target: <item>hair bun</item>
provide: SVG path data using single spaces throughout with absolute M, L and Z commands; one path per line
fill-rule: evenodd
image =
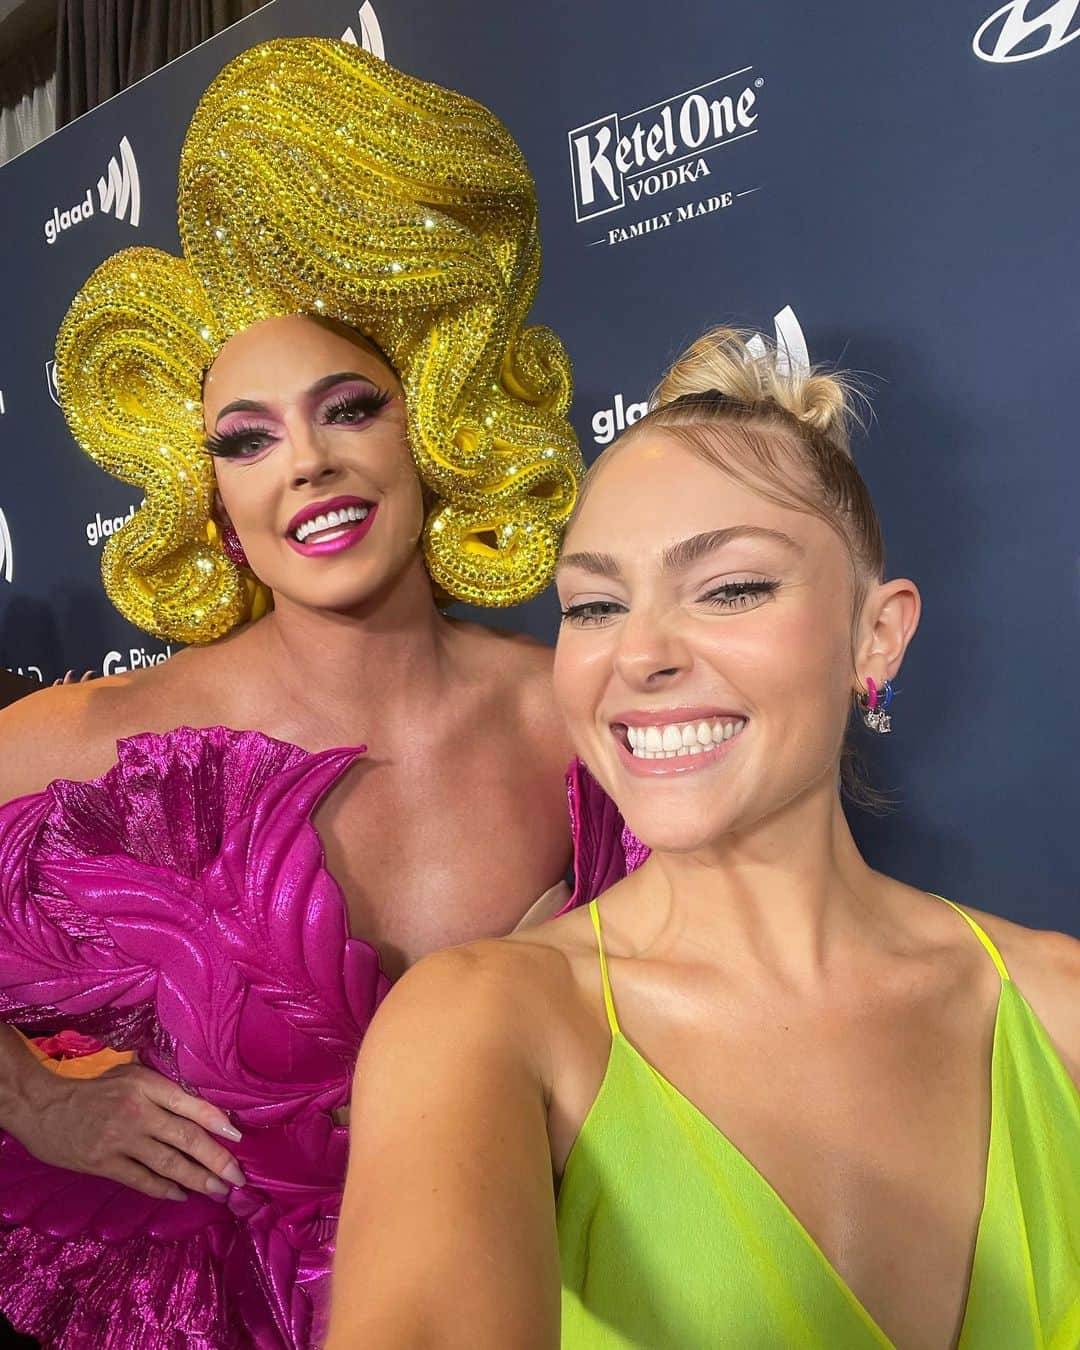
M 714 391 L 744 406 L 749 412 L 780 409 L 849 454 L 849 426 L 857 420 L 853 405 L 857 390 L 850 377 L 793 365 L 787 353 L 778 351 L 776 344 L 760 334 L 729 327 L 716 327 L 702 335 L 684 351 L 665 374 L 653 394 L 651 406 L 659 409 L 685 396 Z

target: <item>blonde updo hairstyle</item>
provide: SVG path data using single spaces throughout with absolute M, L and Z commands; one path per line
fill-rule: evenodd
M 857 404 L 862 397 L 852 376 L 815 368 L 801 370 L 761 334 L 719 326 L 703 334 L 675 361 L 653 392 L 648 413 L 625 432 L 591 467 L 582 486 L 578 507 L 606 461 L 646 434 L 665 433 L 708 463 L 773 502 L 817 516 L 840 536 L 851 560 L 856 615 L 869 587 L 884 576 L 884 546 L 880 523 L 868 489 L 850 453 L 850 432 L 859 422 Z
M 579 494 L 578 509 L 607 460 L 646 435 L 662 432 L 726 475 L 769 500 L 820 518 L 841 538 L 850 560 L 853 583 L 852 634 L 867 593 L 883 577 L 885 558 L 881 526 L 872 498 L 850 452 L 850 434 L 860 421 L 858 404 L 866 401 L 850 374 L 794 366 L 788 354 L 760 334 L 719 326 L 699 337 L 672 365 L 651 396 L 649 412 L 623 434 L 589 469 Z M 879 812 L 889 804 L 887 797 L 869 785 L 850 741 L 841 754 L 841 782 L 848 799 L 865 808 Z M 853 693 L 862 691 L 853 663 Z

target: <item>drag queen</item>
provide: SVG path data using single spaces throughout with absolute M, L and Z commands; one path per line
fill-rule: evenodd
M 515 928 L 541 895 L 535 918 L 556 908 L 570 853 L 563 774 L 568 755 L 552 703 L 550 653 L 530 641 L 443 617 L 449 599 L 505 606 L 533 596 L 551 577 L 561 528 L 574 502 L 581 461 L 568 420 L 569 360 L 551 331 L 523 327 L 540 270 L 533 186 L 519 149 L 495 117 L 468 99 L 406 76 L 347 44 L 303 38 L 259 45 L 228 65 L 198 104 L 182 153 L 178 196 L 182 258 L 139 247 L 106 260 L 74 300 L 57 342 L 60 402 L 77 441 L 101 466 L 145 492 L 145 504 L 105 549 L 104 584 L 123 614 L 148 632 L 193 646 L 153 672 L 48 691 L 4 713 L 0 733 L 0 1013 L 5 1021 L 0 1091 L 0 1310 L 48 1346 L 125 1350 L 309 1347 L 317 1342 L 345 1166 L 348 1087 L 359 1042 L 390 981 L 426 951 Z M 44 1073 L 10 1026 L 135 1053 L 138 1061 L 87 1082 Z
M 563 617 L 556 657 L 556 691 L 576 746 L 640 839 L 636 870 L 588 906 L 528 932 L 435 955 L 415 967 L 384 1004 L 361 1051 L 351 1119 L 366 1147 L 353 1153 L 342 1212 L 330 1350 L 502 1350 L 891 1350 L 1044 1350 L 1080 1346 L 1080 942 L 964 909 L 872 870 L 859 854 L 840 804 L 841 761 L 854 703 L 861 735 L 890 731 L 892 686 L 919 618 L 919 591 L 905 578 L 886 580 L 878 516 L 847 447 L 844 387 L 832 377 L 777 370 L 768 352 L 723 329 L 700 339 L 660 386 L 655 407 L 592 468 L 566 535 L 557 577 Z

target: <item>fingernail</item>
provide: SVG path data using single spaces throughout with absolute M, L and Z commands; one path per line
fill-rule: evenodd
M 227 1194 L 229 1188 L 221 1181 L 216 1178 L 210 1178 L 205 1183 L 205 1187 L 206 1191 L 212 1194 L 221 1195 Z
M 242 1136 L 241 1132 L 228 1122 L 214 1127 L 215 1132 L 224 1137 L 236 1142 L 241 1140 Z
M 221 1175 L 236 1186 L 244 1186 L 247 1180 L 238 1165 L 234 1162 L 230 1160 L 221 1171 Z
M 175 1186 L 170 1186 L 166 1193 L 166 1198 L 176 1201 L 186 1201 L 188 1197 L 186 1192 Z

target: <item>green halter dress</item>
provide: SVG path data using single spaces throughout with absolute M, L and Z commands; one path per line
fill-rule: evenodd
M 774 1189 L 734 1145 L 632 1047 L 618 1027 L 595 900 L 591 906 L 612 1043 L 605 1077 L 567 1161 L 558 1200 L 563 1350 L 892 1350 L 889 1340 Z M 1080 1346 L 1080 1094 L 986 933 L 960 909 L 1002 977 L 992 1055 L 992 1114 L 985 1193 L 958 1350 L 1078 1350 Z

